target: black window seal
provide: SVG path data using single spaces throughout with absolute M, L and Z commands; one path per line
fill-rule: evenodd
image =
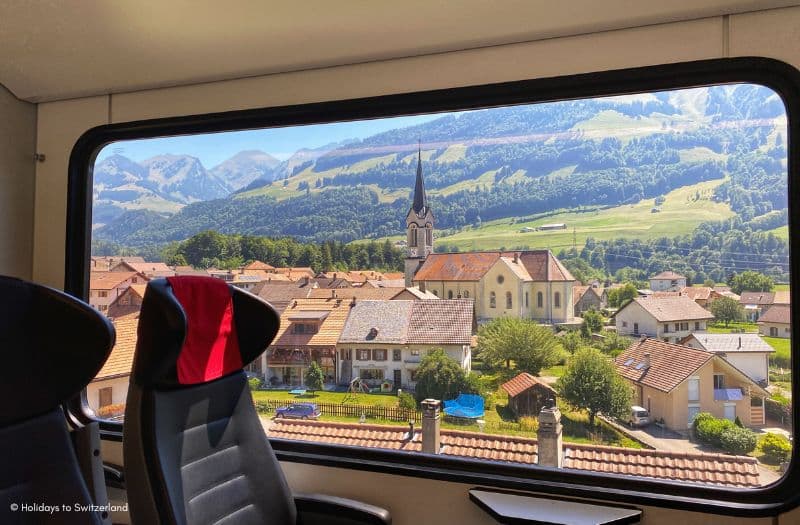
M 65 259 L 65 292 L 86 300 L 88 295 L 92 193 L 92 170 L 98 151 L 107 144 L 123 140 L 344 121 L 545 102 L 687 88 L 730 83 L 754 83 L 773 89 L 783 100 L 787 115 L 789 231 L 800 231 L 800 215 L 792 204 L 800 201 L 800 184 L 794 183 L 800 169 L 800 71 L 781 61 L 760 57 L 736 57 L 632 68 L 547 78 L 354 99 L 156 119 L 98 126 L 87 131 L 75 143 L 69 159 Z M 705 513 L 740 516 L 774 516 L 800 505 L 798 449 L 794 448 L 789 470 L 776 484 L 754 489 L 730 489 L 563 469 L 557 470 L 443 456 L 431 456 L 384 450 L 271 439 L 279 460 L 476 484 L 548 494 L 572 495 L 602 501 L 643 504 Z M 800 305 L 800 258 L 791 257 L 800 242 L 790 235 L 791 302 Z M 800 352 L 796 351 L 800 335 L 800 309 L 792 309 L 792 377 L 800 377 Z M 92 420 L 83 395 L 72 400 L 68 406 L 71 419 L 78 425 Z M 103 440 L 122 440 L 122 424 L 99 420 Z M 796 381 L 792 386 L 792 397 L 800 400 L 800 387 Z M 800 408 L 793 406 L 793 421 L 799 421 Z

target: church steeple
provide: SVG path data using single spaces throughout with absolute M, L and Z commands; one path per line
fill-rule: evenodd
M 427 199 L 425 191 L 421 160 L 421 143 L 418 152 L 418 162 L 416 174 L 416 180 L 413 200 L 412 209 L 418 216 L 424 216 L 428 208 L 427 203 Z
M 425 191 L 423 173 L 421 161 L 421 143 L 418 150 L 418 160 L 415 186 L 412 205 L 406 217 L 407 241 L 407 255 L 405 265 L 405 278 L 406 286 L 412 286 L 414 274 L 425 260 L 433 251 L 433 224 L 434 216 L 428 204 Z

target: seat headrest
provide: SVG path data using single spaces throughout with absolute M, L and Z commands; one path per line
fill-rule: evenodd
M 115 331 L 108 319 L 87 304 L 60 291 L 11 277 L 0 276 L 0 400 L 0 426 L 12 424 L 49 412 L 81 391 L 96 375 L 108 357 L 115 342 Z
M 141 307 L 138 330 L 138 338 L 133 368 L 132 380 L 142 387 L 175 388 L 209 382 L 240 370 L 261 354 L 267 347 L 278 331 L 279 317 L 271 305 L 255 296 L 215 278 L 191 276 L 180 276 L 150 281 Z

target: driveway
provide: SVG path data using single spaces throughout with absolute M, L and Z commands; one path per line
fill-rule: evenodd
M 687 437 L 671 430 L 660 428 L 653 424 L 643 428 L 632 429 L 626 425 L 622 425 L 616 422 L 605 420 L 611 425 L 627 435 L 631 436 L 654 449 L 682 453 L 721 453 L 701 444 L 689 441 Z M 759 464 L 759 477 L 762 485 L 770 484 L 780 479 L 781 475 Z

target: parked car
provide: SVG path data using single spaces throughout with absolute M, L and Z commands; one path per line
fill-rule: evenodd
M 310 403 L 297 403 L 284 407 L 280 407 L 276 409 L 276 418 L 286 418 L 309 419 L 316 419 L 320 417 L 321 413 L 316 404 Z
M 651 423 L 650 415 L 648 411 L 642 407 L 636 406 L 632 406 L 630 412 L 628 421 L 628 425 L 632 427 L 641 427 L 646 426 Z

